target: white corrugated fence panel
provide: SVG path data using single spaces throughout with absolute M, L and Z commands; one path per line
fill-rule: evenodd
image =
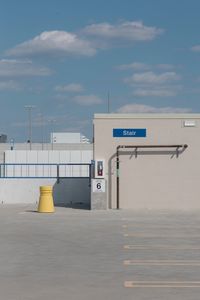
M 53 151 L 49 151 L 49 163 L 59 163 L 60 159 L 60 151 L 52 150 Z
M 75 163 L 75 164 L 90 163 L 92 158 L 92 150 L 51 150 L 47 151 L 35 150 L 30 151 L 16 150 L 9 150 L 5 152 L 5 163 L 18 164 L 42 164 L 37 166 L 29 165 L 30 166 L 23 165 L 12 167 L 14 166 L 7 166 L 5 175 L 12 177 L 57 177 L 57 168 L 56 164 L 62 164 Z M 85 177 L 89 176 L 89 167 L 77 165 L 78 166 L 64 166 L 60 165 L 59 170 L 59 177 Z M 54 166 L 49 164 L 55 164 Z M 50 165 L 44 165 L 48 164 Z
M 71 163 L 81 163 L 81 151 L 79 150 L 75 150 L 77 151 L 72 151 L 71 154 Z M 73 166 L 75 165 L 71 166 L 71 172 L 70 176 L 73 177 L 80 177 L 80 168 L 82 167 L 78 166 Z
M 38 151 L 38 159 L 37 163 L 49 163 L 49 151 Z
M 49 162 L 49 151 L 38 151 L 38 154 L 37 163 L 42 164 L 48 164 Z M 49 166 L 43 165 L 39 166 L 38 167 L 38 175 L 36 176 L 43 177 L 49 177 Z
M 81 151 L 81 162 L 84 163 L 91 163 L 91 161 L 93 158 L 93 152 L 90 150 L 83 150 L 85 151 Z
M 71 161 L 71 151 L 67 150 L 69 151 L 60 151 L 60 158 L 59 162 L 64 164 L 72 162 Z M 70 177 L 70 166 L 60 166 L 59 172 L 60 177 Z
M 93 156 L 93 152 L 90 150 L 84 150 L 86 151 L 81 151 L 81 162 L 84 163 L 91 163 L 92 158 Z M 89 166 L 81 166 L 81 177 L 88 177 L 89 175 Z

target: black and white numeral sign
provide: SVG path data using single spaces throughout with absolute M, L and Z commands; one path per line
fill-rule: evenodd
M 105 192 L 105 180 L 103 179 L 93 179 L 92 190 L 94 192 Z

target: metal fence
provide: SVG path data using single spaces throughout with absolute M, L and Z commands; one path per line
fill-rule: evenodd
M 79 177 L 87 178 L 91 178 L 91 164 L 86 163 L 76 164 L 78 163 L 56 164 L 38 164 L 40 163 L 35 164 L 29 163 L 31 164 L 19 163 L 14 164 L 8 163 L 4 163 L 6 164 L 0 164 L 0 179 L 3 178 L 58 178 L 56 179 L 63 178 L 81 178 Z

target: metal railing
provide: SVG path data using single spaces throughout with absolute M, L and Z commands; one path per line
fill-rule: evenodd
M 64 163 L 55 164 L 43 163 L 44 164 L 36 163 L 38 164 L 30 163 L 26 164 L 26 163 L 7 163 L 3 164 L 0 164 L 0 179 L 5 178 L 42 178 L 57 178 L 55 179 L 64 178 L 91 178 L 91 164 L 87 163 L 68 163 L 64 164 Z

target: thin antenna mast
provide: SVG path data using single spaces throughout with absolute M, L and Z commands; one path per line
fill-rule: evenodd
M 106 112 L 110 113 L 110 93 L 108 90 L 108 94 L 107 97 L 108 95 L 107 100 L 107 109 L 108 111 Z

